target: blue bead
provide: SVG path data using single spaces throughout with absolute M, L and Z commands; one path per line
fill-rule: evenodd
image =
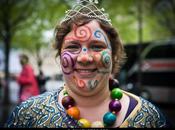
M 116 119 L 116 115 L 110 112 L 109 112 L 105 113 L 105 115 L 103 117 L 103 121 L 106 127 L 107 126 L 111 126 L 115 123 Z

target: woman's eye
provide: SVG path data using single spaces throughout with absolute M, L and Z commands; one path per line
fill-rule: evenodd
M 74 52 L 80 50 L 80 46 L 76 45 L 70 45 L 65 48 L 67 51 Z
M 91 48 L 93 51 L 102 51 L 105 47 L 101 45 L 92 45 Z
M 65 50 L 71 52 L 76 52 L 80 50 L 80 46 L 76 45 L 67 45 L 69 46 L 65 47 Z
M 70 45 L 65 48 L 66 49 L 79 49 L 79 46 L 75 45 Z

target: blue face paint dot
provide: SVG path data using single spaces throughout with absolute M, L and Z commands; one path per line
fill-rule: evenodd
M 86 52 L 88 50 L 85 48 L 83 48 L 83 51 Z

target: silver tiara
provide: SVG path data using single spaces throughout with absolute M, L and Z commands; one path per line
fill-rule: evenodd
M 112 25 L 111 23 L 111 19 L 109 19 L 109 17 L 107 13 L 106 14 L 104 8 L 99 9 L 95 4 L 98 4 L 98 0 L 77 0 L 76 4 L 71 8 L 73 9 L 68 10 L 65 12 L 65 16 L 64 19 L 59 23 L 62 23 L 69 20 L 74 17 L 78 15 L 81 15 L 91 18 L 99 19 L 108 23 L 111 25 Z M 83 12 L 83 10 L 86 10 L 86 12 Z

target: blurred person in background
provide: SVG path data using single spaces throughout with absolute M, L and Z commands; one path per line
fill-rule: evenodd
M 47 82 L 50 78 L 44 75 L 43 71 L 41 70 L 40 70 L 38 75 L 37 78 L 38 86 L 39 84 L 40 93 L 43 93 L 47 91 L 46 88 L 46 84 Z
M 15 78 L 17 81 L 20 87 L 19 96 L 20 102 L 22 102 L 26 100 L 30 97 L 35 96 L 39 94 L 39 89 L 37 81 L 32 67 L 29 63 L 29 59 L 27 55 L 25 54 L 21 54 L 20 57 L 20 63 L 22 67 L 22 70 L 20 74 L 18 75 L 20 76 L 15 76 Z

